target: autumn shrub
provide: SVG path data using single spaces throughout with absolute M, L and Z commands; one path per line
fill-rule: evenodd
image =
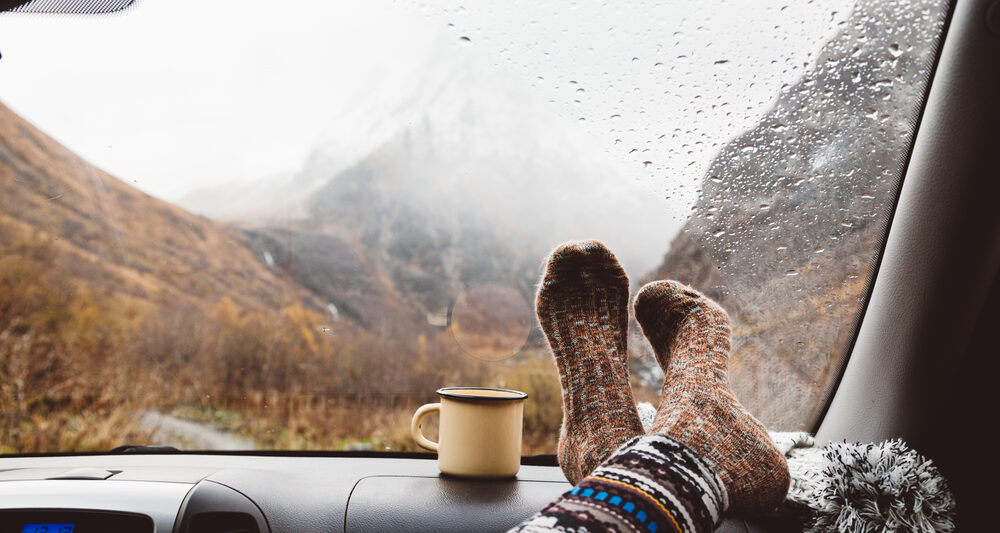
M 219 426 L 254 439 L 258 447 L 285 449 L 335 449 L 357 447 L 410 451 L 418 449 L 409 434 L 409 419 L 417 406 L 437 399 L 433 391 L 442 386 L 501 385 L 530 393 L 525 408 L 525 454 L 552 451 L 559 424 L 559 384 L 550 360 L 531 352 L 506 361 L 484 362 L 467 354 L 448 331 L 430 326 L 408 330 L 395 325 L 391 333 L 381 334 L 378 327 L 363 329 L 349 323 L 330 324 L 325 314 L 293 300 L 280 308 L 253 308 L 226 297 L 209 303 L 166 293 L 142 296 L 89 284 L 60 271 L 63 258 L 55 241 L 36 235 L 0 243 L 0 451 L 31 452 L 106 450 L 125 443 L 147 444 L 154 435 L 140 422 L 145 411 L 157 410 Z

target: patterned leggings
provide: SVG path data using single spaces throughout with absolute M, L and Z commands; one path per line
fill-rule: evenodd
M 609 531 L 646 533 L 709 533 L 719 524 L 728 504 L 726 489 L 707 463 L 683 444 L 664 435 L 647 435 L 634 438 L 622 446 L 587 478 L 510 532 L 558 532 L 572 533 Z

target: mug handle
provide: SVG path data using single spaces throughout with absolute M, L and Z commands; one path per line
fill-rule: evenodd
M 411 435 L 418 445 L 426 449 L 436 452 L 438 451 L 438 443 L 429 440 L 422 434 L 421 427 L 422 418 L 435 411 L 440 412 L 441 403 L 433 403 L 421 406 L 414 414 L 411 423 Z

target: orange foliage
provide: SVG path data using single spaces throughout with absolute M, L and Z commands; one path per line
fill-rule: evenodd
M 414 450 L 408 434 L 409 415 L 422 403 L 433 400 L 435 388 L 451 385 L 498 385 L 525 389 L 535 402 L 526 409 L 526 453 L 551 452 L 559 421 L 559 389 L 551 362 L 537 354 L 522 355 L 517 361 L 486 363 L 464 354 L 448 332 L 428 330 L 409 339 L 389 339 L 345 325 L 329 324 L 324 314 L 294 301 L 279 309 L 243 306 L 224 296 L 209 309 L 181 300 L 160 302 L 134 301 L 119 293 L 99 293 L 86 284 L 58 274 L 42 261 L 50 258 L 52 243 L 41 239 L 35 245 L 9 249 L 0 258 L 0 451 L 34 452 L 102 450 L 126 443 L 147 443 L 151 436 L 138 425 L 143 412 L 154 408 L 216 423 L 217 413 L 230 413 L 229 429 L 254 438 L 259 447 L 329 450 L 361 442 L 379 449 Z

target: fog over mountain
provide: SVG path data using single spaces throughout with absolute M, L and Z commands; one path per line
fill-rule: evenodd
M 403 91 L 375 87 L 335 120 L 298 173 L 277 180 L 191 193 L 180 204 L 211 217 L 233 220 L 243 226 L 256 253 L 328 301 L 342 315 L 383 332 L 409 333 L 428 326 L 428 316 L 446 314 L 459 295 L 475 284 L 497 284 L 512 288 L 531 301 L 541 259 L 556 245 L 569 239 L 600 238 L 614 248 L 631 272 L 647 272 L 661 257 L 678 222 L 665 203 L 601 152 L 570 123 L 553 115 L 549 106 L 529 90 L 504 81 L 491 66 L 467 59 L 464 63 L 445 62 L 438 57 L 421 66 L 413 88 Z
M 179 201 L 182 206 L 210 217 L 244 222 L 256 227 L 280 225 L 307 231 L 339 231 L 344 226 L 357 226 L 367 217 L 412 216 L 431 231 L 488 230 L 506 241 L 540 254 L 564 240 L 589 236 L 603 238 L 617 250 L 629 267 L 645 271 L 655 265 L 669 239 L 662 232 L 676 230 L 678 216 L 625 170 L 611 163 L 610 158 L 571 124 L 553 114 L 552 109 L 532 91 L 509 81 L 495 66 L 479 63 L 470 55 L 457 64 L 444 42 L 413 75 L 415 85 L 407 91 L 372 89 L 371 94 L 360 95 L 342 115 L 333 117 L 331 127 L 317 143 L 312 155 L 297 173 L 248 185 L 235 185 L 188 194 Z M 390 219 L 376 221 L 389 226 Z

